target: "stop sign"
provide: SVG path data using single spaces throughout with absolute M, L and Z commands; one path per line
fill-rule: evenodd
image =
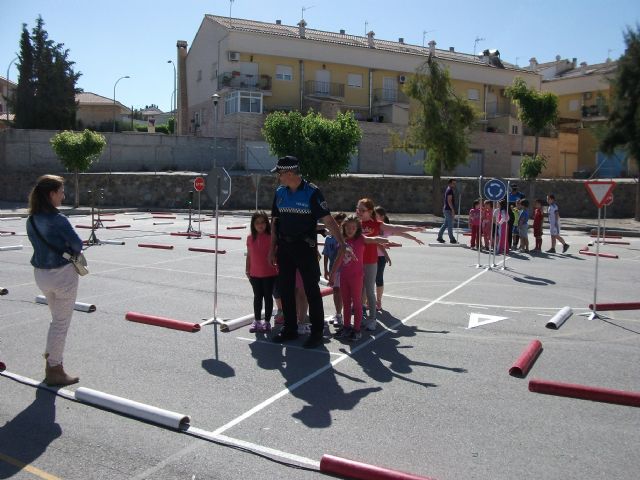
M 194 189 L 199 192 L 205 189 L 205 179 L 202 177 L 196 177 L 194 181 Z

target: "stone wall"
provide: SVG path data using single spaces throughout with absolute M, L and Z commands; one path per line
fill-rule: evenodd
M 80 175 L 81 204 L 88 205 L 90 201 L 86 191 L 104 189 L 104 206 L 127 207 L 146 209 L 161 208 L 185 208 L 196 173 L 89 173 Z M 370 176 L 355 175 L 336 178 L 319 184 L 332 210 L 354 211 L 357 200 L 363 197 L 371 197 L 378 204 L 385 206 L 389 212 L 406 213 L 432 213 L 431 199 L 432 177 Z M 580 218 L 597 218 L 597 211 L 587 193 L 582 180 L 537 180 L 532 196 L 530 183 L 519 181 L 520 190 L 532 198 L 544 198 L 547 193 L 554 193 L 561 209 L 561 216 Z M 256 184 L 258 184 L 257 200 L 258 208 L 270 210 L 276 182 L 275 177 L 270 175 L 234 175 L 232 179 L 232 195 L 224 208 L 253 210 L 256 206 Z M 29 173 L 2 173 L 3 187 L 0 191 L 0 200 L 24 203 L 37 175 Z M 614 192 L 614 204 L 606 210 L 608 218 L 629 218 L 634 216 L 636 185 L 633 180 L 620 180 Z M 458 193 L 462 195 L 461 210 L 466 215 L 478 191 L 478 179 L 462 178 L 458 180 Z M 67 203 L 74 202 L 73 175 L 62 173 L 67 179 Z M 214 205 L 205 190 L 201 198 L 202 209 L 212 209 Z

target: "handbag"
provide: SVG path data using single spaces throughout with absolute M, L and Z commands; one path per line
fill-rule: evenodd
M 58 253 L 72 264 L 77 273 L 81 276 L 87 275 L 89 271 L 87 267 L 87 261 L 85 257 L 82 252 L 75 254 L 70 253 L 62 250 L 56 247 L 49 243 L 39 231 L 35 224 L 32 216 L 29 216 L 29 221 L 35 232 L 42 241 L 53 251 Z

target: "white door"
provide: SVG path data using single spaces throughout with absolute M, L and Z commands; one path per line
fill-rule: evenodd
M 511 158 L 511 168 L 510 173 L 511 177 L 515 178 L 519 178 L 520 176 L 520 172 L 521 156 L 519 155 L 512 155 Z
M 315 94 L 320 95 L 329 95 L 330 91 L 330 70 L 317 70 L 315 76 Z
M 398 87 L 397 79 L 394 77 L 383 77 L 383 95 L 382 97 L 384 101 L 389 101 L 393 102 L 397 101 L 397 97 Z

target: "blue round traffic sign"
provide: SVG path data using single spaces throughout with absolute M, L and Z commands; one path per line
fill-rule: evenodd
M 494 201 L 498 201 L 504 198 L 506 194 L 506 185 L 502 180 L 494 178 L 486 182 L 483 189 L 484 195 L 486 199 Z

